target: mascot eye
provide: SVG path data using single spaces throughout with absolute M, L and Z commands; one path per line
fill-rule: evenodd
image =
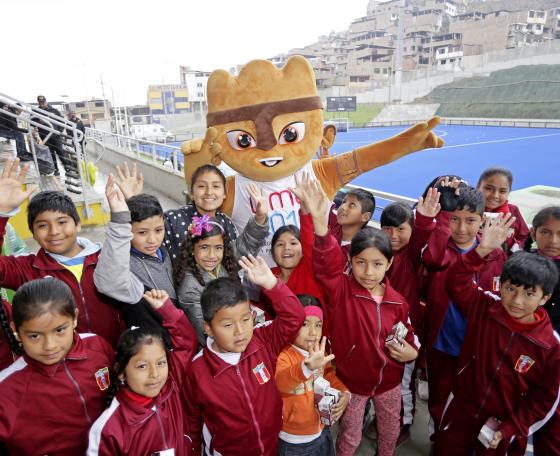
M 285 127 L 280 135 L 279 144 L 298 143 L 304 138 L 305 134 L 305 122 L 295 122 Z
M 244 131 L 240 130 L 235 130 L 233 131 L 227 132 L 227 137 L 230 145 L 233 149 L 238 150 L 242 150 L 256 147 L 256 142 L 254 138 L 248 133 Z

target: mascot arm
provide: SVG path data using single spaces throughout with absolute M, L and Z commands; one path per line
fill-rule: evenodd
M 385 140 L 372 144 L 360 147 L 354 150 L 334 157 L 313 161 L 313 167 L 316 175 L 327 195 L 331 200 L 339 189 L 363 173 L 396 160 L 410 153 L 428 148 L 438 148 L 443 146 L 443 140 L 435 135 L 432 130 L 440 121 L 439 117 L 433 117 L 429 121 L 417 124 L 401 133 Z

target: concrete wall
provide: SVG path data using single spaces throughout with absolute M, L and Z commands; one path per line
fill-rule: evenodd
M 381 122 L 406 119 L 407 120 L 426 120 L 434 116 L 440 104 L 407 104 L 393 105 L 395 104 L 386 106 L 374 119 L 374 122 Z
M 134 161 L 139 164 L 146 164 L 141 169 L 146 183 L 155 188 L 161 193 L 173 200 L 179 205 L 184 204 L 185 198 L 182 192 L 186 189 L 185 179 L 182 173 L 176 172 L 169 168 L 139 157 L 135 154 L 111 146 L 107 146 L 101 160 L 112 167 L 120 165 L 125 161 Z M 102 147 L 93 142 L 88 145 L 88 153 L 93 154 L 93 157 L 98 157 L 102 152 Z

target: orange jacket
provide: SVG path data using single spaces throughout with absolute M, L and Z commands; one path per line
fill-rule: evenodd
M 278 358 L 275 377 L 277 386 L 283 401 L 283 426 L 282 430 L 287 433 L 297 435 L 312 435 L 321 432 L 324 426 L 320 421 L 320 415 L 314 402 L 313 375 L 307 379 L 304 375 L 301 367 L 304 357 L 296 348 L 290 345 L 282 351 Z M 341 391 L 348 391 L 345 385 L 336 377 L 335 372 L 330 363 L 325 368 L 324 378 L 330 382 L 332 387 Z

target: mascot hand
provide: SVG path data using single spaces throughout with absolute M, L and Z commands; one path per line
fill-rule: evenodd
M 432 131 L 440 122 L 440 118 L 437 116 L 432 118 L 425 122 L 419 123 L 396 136 L 405 139 L 409 149 L 405 152 L 413 152 L 428 148 L 441 148 L 445 142 Z
M 194 171 L 200 166 L 211 163 L 217 166 L 221 163 L 221 147 L 219 143 L 215 142 L 217 138 L 217 130 L 211 127 L 206 130 L 205 139 L 195 139 L 183 142 L 181 148 L 184 158 L 185 167 L 184 168 L 185 176 L 188 184 L 190 185 L 190 179 Z

